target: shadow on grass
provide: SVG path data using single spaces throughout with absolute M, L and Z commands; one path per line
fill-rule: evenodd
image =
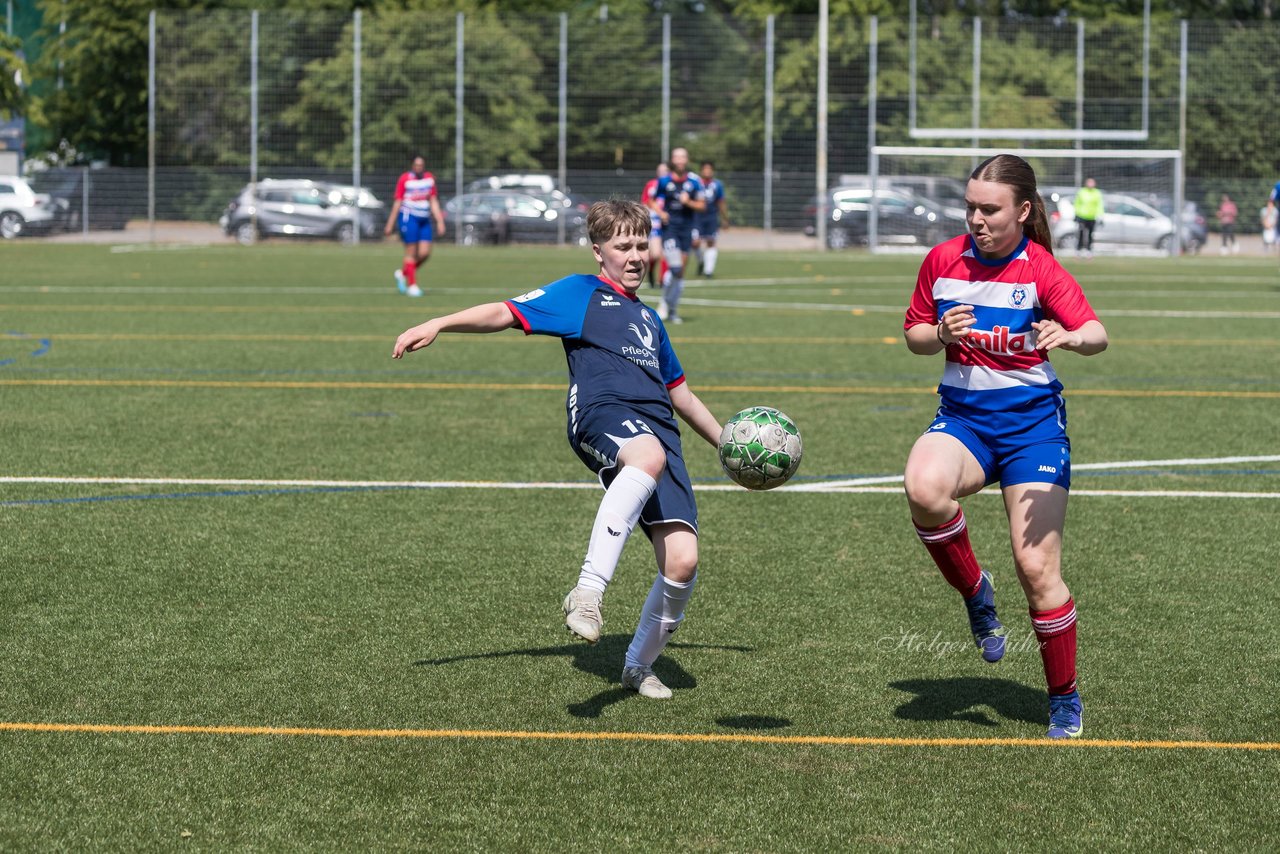
M 889 687 L 916 695 L 895 710 L 895 716 L 900 719 L 914 721 L 961 721 L 987 727 L 999 727 L 1000 721 L 992 718 L 985 709 L 989 708 L 1004 720 L 1048 724 L 1048 702 L 1046 692 L 1005 679 L 972 677 L 953 678 L 908 680 L 890 683 Z
M 553 646 L 470 654 L 415 661 L 414 666 L 442 666 L 465 662 L 517 657 L 566 657 L 577 670 L 610 682 L 613 686 L 579 703 L 570 704 L 566 710 L 575 717 L 598 718 L 608 706 L 637 695 L 619 685 L 623 660 L 632 636 L 618 633 L 604 635 L 594 646 L 583 642 Z M 668 655 L 662 655 L 654 665 L 654 672 L 663 683 L 674 691 L 696 687 L 697 680 Z M 754 647 L 673 642 L 667 646 L 667 650 L 715 650 L 741 652 L 752 652 Z

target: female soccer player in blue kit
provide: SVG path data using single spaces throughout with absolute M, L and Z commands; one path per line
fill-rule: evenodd
M 1076 683 L 1076 608 L 1061 573 L 1061 548 L 1070 481 L 1070 452 L 1062 388 L 1047 358 L 1055 348 L 1090 356 L 1107 348 L 1107 334 L 1076 281 L 1054 259 L 1048 222 L 1031 167 L 1015 155 L 998 155 L 980 164 L 970 176 L 965 195 L 969 233 L 934 247 L 923 262 L 904 326 L 908 349 L 923 356 L 945 352 L 940 408 L 930 428 L 914 443 L 905 470 L 905 489 L 917 533 L 948 582 L 964 596 L 972 633 L 985 661 L 998 662 L 1004 655 L 1006 631 L 996 616 L 991 575 L 980 568 L 969 543 L 965 517 L 957 500 L 999 480 L 1003 492 L 1016 571 L 1029 605 L 1032 624 L 1040 646 L 1049 691 L 1049 738 L 1068 738 L 1082 735 L 1082 705 Z
M 506 301 L 481 305 L 428 321 L 401 334 L 394 345 L 393 359 L 429 346 L 441 332 L 495 332 L 519 326 L 527 333 L 561 337 L 571 374 L 567 403 L 569 442 L 579 457 L 600 479 L 606 490 L 598 510 L 578 583 L 563 600 L 566 628 L 591 644 L 599 639 L 603 622 L 601 603 L 627 540 L 638 521 L 652 541 L 659 573 L 643 606 L 640 621 L 625 657 L 622 685 L 652 699 L 667 699 L 672 693 L 653 673 L 653 664 L 680 623 L 696 580 L 698 561 L 697 509 L 683 458 L 676 413 L 713 447 L 718 445 L 720 423 L 690 389 L 660 319 L 636 296 L 646 276 L 649 259 L 650 211 L 635 202 L 614 200 L 591 205 L 587 225 L 599 274 L 573 275 Z

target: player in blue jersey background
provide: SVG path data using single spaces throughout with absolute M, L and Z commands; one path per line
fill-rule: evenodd
M 703 185 L 705 209 L 695 216 L 694 245 L 699 261 L 699 274 L 707 278 L 713 278 L 718 256 L 717 238 L 721 228 L 727 229 L 729 224 L 725 187 L 722 181 L 715 177 L 715 164 L 711 161 L 703 161 L 700 168 L 700 177 Z
M 561 337 L 571 378 L 566 404 L 569 442 L 577 455 L 599 478 L 606 491 L 597 512 L 579 580 L 563 601 L 566 628 L 591 644 L 599 640 L 603 625 L 602 600 L 628 537 L 638 522 L 651 540 L 659 568 L 624 660 L 622 686 L 656 700 L 671 697 L 671 692 L 654 673 L 652 666 L 681 622 L 696 581 L 698 562 L 698 519 L 692 488 L 684 462 L 676 413 L 714 448 L 718 445 L 720 423 L 690 389 L 660 318 L 637 297 L 649 264 L 650 211 L 636 202 L 614 200 L 591 205 L 587 226 L 599 272 L 595 275 L 572 275 L 506 301 L 475 306 L 407 329 L 395 342 L 393 359 L 429 346 L 441 332 L 495 332 L 518 327 L 527 333 Z
M 684 272 L 693 243 L 695 216 L 706 209 L 702 183 L 698 176 L 688 171 L 689 155 L 685 148 L 674 148 L 669 161 L 670 174 L 658 180 L 654 198 L 648 204 L 663 220 L 664 254 L 669 270 L 669 279 L 664 283 L 663 294 L 658 310 L 662 319 L 677 324 L 682 322 L 678 312 L 678 303 L 683 290 Z

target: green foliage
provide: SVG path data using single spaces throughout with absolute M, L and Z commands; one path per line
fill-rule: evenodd
M 28 101 L 27 90 L 30 75 L 21 50 L 22 45 L 21 40 L 0 31 L 0 117 L 5 119 L 24 114 Z

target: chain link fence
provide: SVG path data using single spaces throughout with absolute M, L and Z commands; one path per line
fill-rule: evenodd
M 463 15 L 405 11 L 345 14 L 295 11 L 156 11 L 154 17 L 152 169 L 50 170 L 34 177 L 38 188 L 64 198 L 68 230 L 118 226 L 139 220 L 214 223 L 251 181 L 305 179 L 347 188 L 362 186 L 389 207 L 396 179 L 416 153 L 425 157 L 446 199 L 493 174 L 544 174 L 580 202 L 617 195 L 635 197 L 673 146 L 688 147 L 694 164 L 711 159 L 725 185 L 733 224 L 783 231 L 821 231 L 831 202 L 820 190 L 866 179 L 873 145 L 1064 147 L 1182 150 L 1186 198 L 1211 217 L 1223 192 L 1239 202 L 1242 232 L 1250 228 L 1280 170 L 1269 135 L 1280 117 L 1274 58 L 1280 55 L 1280 26 L 1207 21 L 935 18 L 905 19 L 831 18 L 826 47 L 826 90 L 820 88 L 820 21 L 799 15 L 751 21 L 713 13 L 617 16 L 602 6 L 562 15 L 525 17 L 491 12 Z M 901 160 L 919 179 L 942 167 L 956 180 L 960 159 Z M 916 180 L 915 191 L 925 195 L 934 185 Z M 825 108 L 825 146 L 818 139 Z

